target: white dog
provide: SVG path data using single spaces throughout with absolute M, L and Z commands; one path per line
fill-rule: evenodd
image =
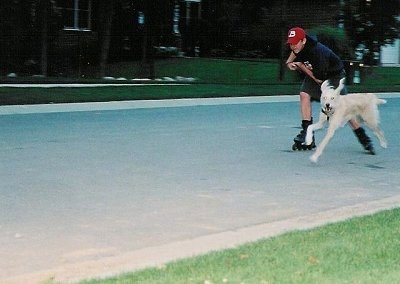
M 386 103 L 386 101 L 378 98 L 373 94 L 354 94 L 340 95 L 340 92 L 344 86 L 344 79 L 341 79 L 338 88 L 331 86 L 328 80 L 324 81 L 320 88 L 322 92 L 320 101 L 321 103 L 321 109 L 319 121 L 311 125 L 307 128 L 306 143 L 309 146 L 312 142 L 313 132 L 316 130 L 321 129 L 329 117 L 329 126 L 326 135 L 317 147 L 315 152 L 310 158 L 311 161 L 316 163 L 319 157 L 337 129 L 352 119 L 361 118 L 377 137 L 382 147 L 386 149 L 387 145 L 383 132 L 379 127 L 379 114 L 377 105 Z

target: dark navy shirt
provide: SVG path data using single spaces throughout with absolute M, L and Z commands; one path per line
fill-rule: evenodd
M 344 67 L 343 63 L 339 57 L 330 49 L 316 40 L 311 37 L 307 35 L 307 39 L 306 43 L 304 47 L 299 53 L 295 54 L 296 56 L 295 61 L 302 62 L 307 66 L 312 67 L 313 74 L 317 79 L 324 80 L 336 75 L 343 71 Z

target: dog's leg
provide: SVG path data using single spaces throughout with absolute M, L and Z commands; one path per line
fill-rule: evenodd
M 307 130 L 306 139 L 305 138 L 306 145 L 311 145 L 313 140 L 313 132 L 322 128 L 327 120 L 327 116 L 322 112 L 320 112 L 320 114 L 318 122 L 308 126 Z
M 368 112 L 362 115 L 362 117 L 365 123 L 373 132 L 378 139 L 382 148 L 387 148 L 387 143 L 383 132 L 379 127 L 378 122 L 379 124 L 379 113 L 378 108 L 375 106 L 370 108 Z
M 316 150 L 314 154 L 310 156 L 310 160 L 315 163 L 317 162 L 319 157 L 322 153 L 324 149 L 327 145 L 330 140 L 334 135 L 335 132 L 338 127 L 339 126 L 335 123 L 334 123 L 331 121 L 328 128 L 327 132 L 325 136 L 317 147 Z
M 383 131 L 379 128 L 375 128 L 377 129 L 373 129 L 373 133 L 376 135 L 380 142 L 381 147 L 386 148 L 387 148 L 387 144 Z
M 380 143 L 381 147 L 386 148 L 387 148 L 387 143 L 383 132 L 378 126 L 372 127 L 371 126 L 367 124 L 373 132 L 378 139 Z

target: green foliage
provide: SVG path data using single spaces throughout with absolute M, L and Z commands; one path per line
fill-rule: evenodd
M 329 47 L 343 60 L 347 60 L 354 59 L 354 52 L 351 46 L 344 30 L 339 28 L 336 28 L 328 26 L 318 26 L 312 28 L 308 30 L 308 33 L 315 35 L 319 41 Z
M 353 49 L 360 48 L 363 50 L 363 56 L 367 58 L 371 58 L 370 62 L 365 62 L 371 65 L 375 63 L 373 60 L 380 51 L 380 47 L 383 45 L 393 43 L 394 40 L 400 37 L 400 17 L 399 19 L 400 4 L 400 0 L 372 1 L 364 1 L 352 0 L 350 1 L 345 1 L 344 14 L 344 25 Z
M 41 31 L 43 24 L 43 20 L 47 19 L 47 31 L 49 40 L 53 40 L 58 32 L 62 27 L 61 22 L 61 16 L 60 12 L 54 4 L 54 1 L 51 1 L 47 11 L 42 11 L 43 7 L 41 5 L 44 1 L 34 0 L 15 0 L 13 1 L 7 0 L 1 2 L 0 9 L 0 13 L 3 17 L 0 21 L 0 69 L 10 69 L 14 72 L 28 72 L 32 65 L 37 64 L 39 60 L 41 52 L 40 48 L 41 44 Z

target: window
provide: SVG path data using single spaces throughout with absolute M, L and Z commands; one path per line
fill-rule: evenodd
M 91 30 L 91 0 L 61 0 L 58 2 L 62 9 L 63 14 L 64 28 L 66 30 Z

